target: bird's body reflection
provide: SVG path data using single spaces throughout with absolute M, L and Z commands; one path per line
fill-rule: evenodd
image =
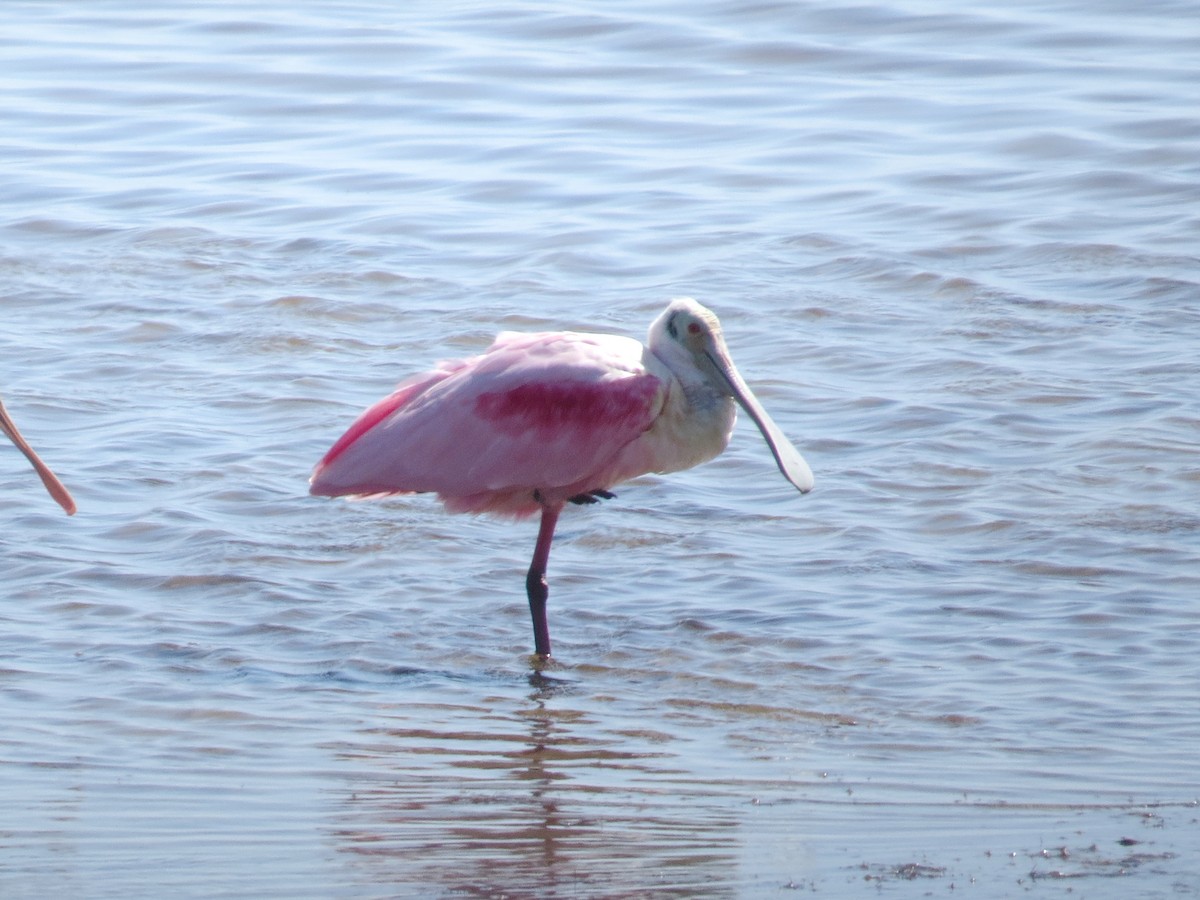
M 446 707 L 441 729 L 382 724 L 342 751 L 343 761 L 354 763 L 347 797 L 337 815 L 336 837 L 341 850 L 358 858 L 359 877 L 392 890 L 434 884 L 455 895 L 524 897 L 633 896 L 650 889 L 685 894 L 703 888 L 707 896 L 734 893 L 728 881 L 736 855 L 736 819 L 729 814 L 728 798 L 713 800 L 713 786 L 693 782 L 675 768 L 667 735 L 635 727 L 608 730 L 570 700 L 575 687 L 569 682 L 538 672 L 529 674 L 530 693 L 491 709 Z

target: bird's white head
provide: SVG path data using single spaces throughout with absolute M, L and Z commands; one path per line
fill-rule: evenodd
M 804 494 L 813 488 L 813 476 L 807 463 L 766 412 L 739 374 L 726 347 L 720 323 L 716 315 L 692 298 L 675 298 L 649 328 L 648 343 L 649 349 L 673 371 L 685 387 L 700 383 L 721 396 L 733 398 L 755 422 L 769 446 L 784 477 Z
M 652 324 L 649 331 L 648 343 L 652 350 L 662 350 L 669 354 L 671 345 L 681 346 L 692 356 L 703 345 L 724 344 L 720 322 L 714 313 L 690 297 L 680 297 L 672 300 L 664 311 Z

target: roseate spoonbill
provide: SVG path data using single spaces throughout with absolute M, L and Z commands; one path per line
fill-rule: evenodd
M 501 333 L 484 353 L 471 359 L 443 362 L 434 370 L 406 380 L 392 394 L 365 410 L 313 470 L 309 492 L 321 496 L 367 496 L 435 492 L 450 512 L 496 513 L 515 517 L 542 514 L 536 544 L 526 583 L 538 657 L 549 657 L 546 569 L 554 529 L 565 503 L 588 504 L 613 497 L 610 487 L 644 474 L 684 470 L 719 455 L 728 444 L 739 403 L 762 433 L 784 477 L 803 494 L 814 486 L 809 466 L 768 415 L 738 373 L 728 353 L 717 316 L 691 298 L 674 299 L 649 328 L 648 348 L 625 336 L 569 332 Z
M 2 400 L 0 400 L 0 428 L 25 456 L 33 466 L 52 498 L 58 502 L 69 516 L 76 512 L 76 504 L 67 489 L 24 439 L 4 407 Z

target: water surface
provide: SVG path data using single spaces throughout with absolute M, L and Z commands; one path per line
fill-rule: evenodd
M 5 600 L 0 616 L 0 887 L 5 896 L 552 897 L 707 896 L 1190 896 L 1200 891 L 1195 750 L 1200 744 L 1200 372 L 1194 337 L 1200 327 L 1200 122 L 1195 105 L 1195 9 L 1180 3 L 857 4 L 435 4 L 9 3 L 1 15 L 0 384 L 13 417 L 79 500 L 79 515 L 64 519 L 15 451 L 0 452 Z M 815 469 L 817 490 L 800 498 L 745 421 L 724 457 L 690 472 L 632 482 L 611 502 L 565 514 L 550 566 L 554 664 L 534 669 L 523 581 L 537 526 L 446 515 L 427 497 L 350 505 L 306 496 L 309 469 L 361 409 L 411 372 L 482 349 L 498 329 L 591 329 L 640 336 L 671 295 L 691 294 L 717 310 L 742 373 Z

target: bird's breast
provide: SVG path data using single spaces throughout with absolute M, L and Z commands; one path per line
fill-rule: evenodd
M 736 407 L 732 399 L 709 391 L 685 388 L 678 380 L 672 379 L 661 413 L 643 437 L 644 449 L 647 455 L 646 471 L 664 473 L 688 469 L 718 456 L 728 444 L 736 418 Z

